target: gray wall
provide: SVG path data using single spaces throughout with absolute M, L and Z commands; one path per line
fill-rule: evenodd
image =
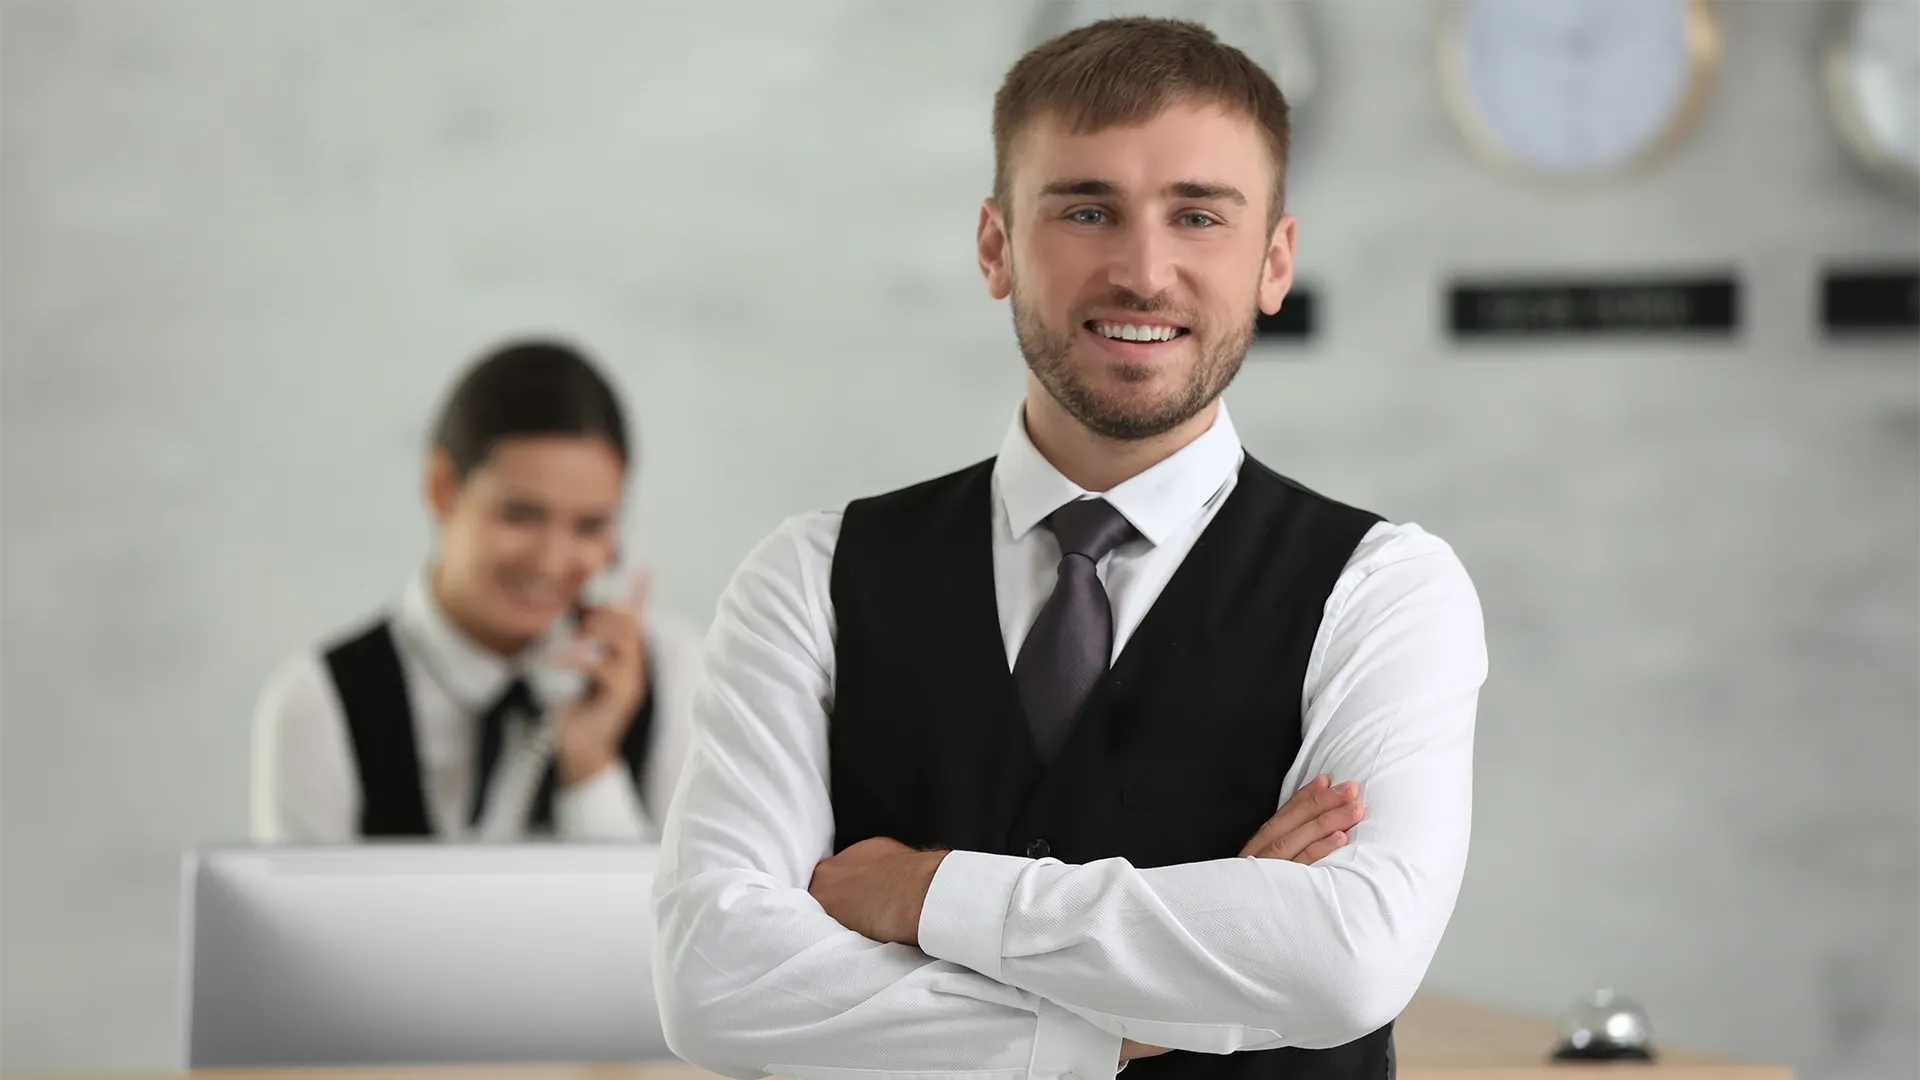
M 414 490 L 424 418 L 450 371 L 501 333 L 539 327 L 576 333 L 615 367 L 639 413 L 646 454 L 633 527 L 660 573 L 658 602 L 703 619 L 739 557 L 784 514 L 912 480 L 989 453 L 1011 415 L 1021 376 L 1005 311 L 983 298 L 969 244 L 989 168 L 988 99 L 1020 43 L 1026 4 L 208 4 L 0 6 L 4 526 L 0 773 L 0 1070 L 163 1068 L 175 1060 L 176 863 L 186 845 L 244 834 L 249 706 L 276 656 L 356 618 L 398 586 L 429 539 Z M 1810 327 L 1816 266 L 1826 256 L 1916 253 L 1920 218 L 1857 178 L 1822 125 L 1811 68 L 1819 3 L 1725 4 L 1726 77 L 1695 141 L 1645 180 L 1596 194 L 1550 197 L 1495 178 L 1461 147 L 1433 95 L 1430 4 L 1315 3 L 1330 86 L 1303 130 L 1294 183 L 1305 273 L 1322 287 L 1326 334 L 1308 350 L 1252 360 L 1229 399 L 1252 451 L 1312 485 L 1440 532 L 1458 547 L 1484 594 L 1494 663 L 1481 720 L 1477 834 L 1470 880 L 1430 985 L 1501 1005 L 1548 1013 L 1598 983 L 1637 993 L 1670 1041 L 1792 1062 L 1821 1079 L 1914 1076 L 1920 1011 L 1917 611 L 1920 601 L 1920 390 L 1912 345 L 1827 347 Z M 1459 270 L 1725 267 L 1748 282 L 1748 325 L 1735 343 L 1456 350 L 1440 336 L 1439 286 Z

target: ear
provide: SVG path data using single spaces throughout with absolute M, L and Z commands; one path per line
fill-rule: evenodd
M 423 501 L 436 521 L 444 523 L 452 513 L 458 496 L 459 482 L 451 456 L 444 449 L 436 448 L 430 452 L 425 464 L 422 483 Z
M 1004 300 L 1011 294 L 1012 278 L 1010 255 L 1010 242 L 1007 224 L 1001 209 L 993 198 L 987 198 L 982 204 L 978 226 L 977 247 L 979 266 L 985 280 L 989 295 L 995 300 Z
M 1259 306 L 1268 316 L 1278 312 L 1293 283 L 1296 236 L 1296 220 L 1291 214 L 1283 214 L 1272 233 L 1263 264 L 1259 292 Z

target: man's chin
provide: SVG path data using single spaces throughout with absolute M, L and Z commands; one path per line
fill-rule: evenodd
M 1079 422 L 1098 435 L 1118 441 L 1137 441 L 1159 437 L 1178 427 L 1185 419 L 1177 411 L 1164 406 L 1155 407 L 1134 401 L 1120 402 L 1106 400 L 1084 403 L 1087 407 L 1076 411 Z
M 1106 364 L 1079 382 L 1084 398 L 1102 411 L 1118 415 L 1146 418 L 1175 409 L 1187 390 L 1184 373 L 1171 370 L 1161 365 L 1130 362 Z

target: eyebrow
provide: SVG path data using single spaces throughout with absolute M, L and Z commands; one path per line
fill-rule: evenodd
M 1245 206 L 1248 202 L 1246 196 L 1237 189 L 1224 183 L 1201 181 L 1181 181 L 1167 185 L 1163 193 L 1171 198 L 1198 200 L 1222 200 Z M 1045 185 L 1040 192 L 1042 197 L 1076 196 L 1083 197 L 1111 197 L 1120 193 L 1119 186 L 1109 181 L 1094 179 L 1056 181 Z

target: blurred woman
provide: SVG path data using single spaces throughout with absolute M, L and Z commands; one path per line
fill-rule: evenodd
M 543 834 L 566 840 L 654 841 L 686 749 L 690 700 L 700 676 L 698 638 L 644 610 L 646 577 L 617 565 L 620 510 L 631 464 L 627 430 L 614 389 L 586 358 L 559 342 L 525 341 L 502 348 L 475 364 L 453 388 L 438 418 L 424 466 L 424 499 L 439 528 L 436 549 L 391 605 L 356 627 L 288 658 L 272 674 L 257 706 L 253 786 L 254 836 L 262 841 L 345 842 L 381 836 L 503 841 Z

